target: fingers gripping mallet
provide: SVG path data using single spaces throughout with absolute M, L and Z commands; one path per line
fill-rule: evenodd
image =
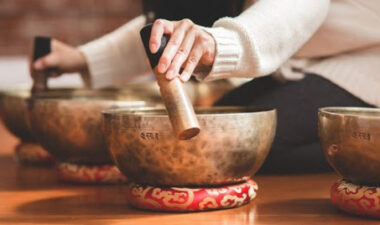
M 158 84 L 160 88 L 160 92 L 169 116 L 169 118 L 176 136 L 181 140 L 187 140 L 197 135 L 200 131 L 199 124 L 190 100 L 184 89 L 182 81 L 177 77 L 171 80 L 166 79 L 165 74 L 159 73 L 156 67 L 169 39 L 169 35 L 164 35 L 161 40 L 161 44 L 159 49 L 156 54 L 152 54 L 149 48 L 149 44 L 152 28 L 152 24 L 143 27 L 140 33 L 144 46 L 144 47 L 152 68 L 156 76 Z

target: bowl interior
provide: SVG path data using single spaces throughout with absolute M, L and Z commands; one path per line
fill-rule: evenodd
M 46 99 L 86 99 L 90 98 L 103 99 L 115 99 L 115 97 L 120 96 L 124 94 L 126 95 L 128 93 L 124 93 L 120 91 L 112 90 L 86 90 L 82 89 L 76 90 L 72 89 L 74 90 L 53 90 L 45 92 L 38 93 L 34 93 L 31 97 L 33 98 Z

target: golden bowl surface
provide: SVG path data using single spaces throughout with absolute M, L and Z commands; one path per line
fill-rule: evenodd
M 101 129 L 102 111 L 108 108 L 142 106 L 146 104 L 144 97 L 139 96 L 135 93 L 119 91 L 110 89 L 111 90 L 84 90 L 73 92 L 66 92 L 44 93 L 33 95 L 28 101 L 28 121 L 32 130 L 38 141 L 46 150 L 52 154 L 54 158 L 61 162 L 66 162 L 78 164 L 96 165 L 103 164 L 113 164 L 112 160 L 107 150 Z
M 246 107 L 213 107 L 211 108 L 196 108 L 196 113 L 202 130 L 199 135 L 189 140 L 179 140 L 174 136 L 169 119 L 164 109 L 145 108 L 137 109 L 123 109 L 107 110 L 103 112 L 103 129 L 108 147 L 117 165 L 122 172 L 137 183 L 161 186 L 209 186 L 234 183 L 246 180 L 258 170 L 264 161 L 269 151 L 276 130 L 276 110 L 265 110 L 259 111 L 255 109 Z
M 370 108 L 340 107 L 327 107 L 319 109 L 318 115 L 319 119 L 319 135 L 325 156 L 328 162 L 340 176 L 356 184 L 371 185 L 380 185 L 380 109 Z

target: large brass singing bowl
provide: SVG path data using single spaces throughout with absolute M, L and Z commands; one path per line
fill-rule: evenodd
M 108 108 L 141 106 L 146 104 L 145 101 L 134 99 L 143 99 L 131 93 L 122 94 L 115 91 L 81 91 L 83 92 L 68 95 L 64 93 L 44 94 L 30 98 L 28 102 L 28 116 L 31 128 L 40 144 L 60 162 L 65 162 L 90 165 L 109 164 L 113 163 L 106 147 L 101 128 L 102 111 Z
M 11 89 L 9 90 L 4 90 L 0 91 L 0 116 L 3 122 L 6 127 L 11 133 L 25 142 L 34 142 L 35 140 L 27 124 L 26 117 L 27 108 L 25 100 L 30 97 L 30 91 L 26 89 Z
M 212 108 L 195 109 L 200 124 L 201 130 L 200 134 L 190 140 L 178 140 L 173 134 L 170 122 L 165 110 L 149 108 L 135 110 L 125 109 L 108 110 L 103 113 L 103 129 L 109 149 L 117 165 L 122 172 L 137 183 L 162 186 L 210 186 L 240 182 L 249 178 L 259 169 L 268 154 L 276 129 L 276 110 L 258 111 L 252 108 L 240 107 L 216 107 Z
M 12 88 L 8 89 L 0 90 L 0 117 L 6 127 L 12 134 L 20 139 L 25 142 L 35 142 L 35 138 L 32 133 L 28 125 L 27 120 L 27 104 L 26 100 L 31 97 L 30 88 Z M 89 94 L 89 90 L 81 89 L 59 88 L 61 89 L 53 89 L 41 94 L 36 94 L 36 97 L 40 96 L 59 97 L 67 97 L 84 96 Z M 128 91 L 123 91 L 115 89 L 103 89 L 97 92 L 109 97 L 113 96 L 117 93 L 124 92 L 128 93 Z M 151 98 L 150 94 L 148 98 Z
M 380 185 L 380 109 L 344 107 L 329 107 L 320 109 L 318 114 L 319 120 L 319 134 L 326 159 L 336 172 L 345 179 L 357 184 L 370 185 Z

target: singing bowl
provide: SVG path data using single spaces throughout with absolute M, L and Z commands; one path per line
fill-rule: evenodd
M 209 108 L 195 108 L 201 130 L 200 134 L 189 140 L 179 140 L 174 136 L 169 119 L 165 110 L 152 108 L 130 109 L 119 109 L 107 110 L 103 112 L 103 130 L 108 147 L 118 168 L 132 180 L 137 183 L 158 186 L 210 186 L 240 182 L 249 179 L 260 167 L 268 154 L 276 130 L 276 110 L 257 110 L 253 108 L 241 107 L 213 107 Z
M 55 94 L 44 93 L 31 97 L 28 101 L 28 121 L 32 130 L 38 141 L 46 150 L 52 154 L 55 159 L 61 162 L 90 165 L 111 164 L 113 163 L 109 154 L 102 134 L 101 125 L 102 116 L 101 112 L 107 108 L 140 106 L 145 105 L 148 100 L 138 94 L 129 92 L 121 92 L 114 90 L 103 90 L 101 91 L 87 91 L 77 92 L 73 94 L 61 93 L 53 93 Z
M 340 107 L 328 107 L 319 109 L 318 115 L 319 119 L 319 135 L 324 153 L 328 162 L 339 175 L 355 184 L 370 185 L 380 185 L 380 109 L 368 108 Z
M 5 126 L 12 134 L 20 139 L 25 142 L 33 142 L 36 141 L 27 125 L 26 116 L 27 108 L 25 100 L 30 97 L 30 91 L 26 89 L 10 89 L 8 90 L 4 90 L 0 91 L 0 116 Z
M 27 112 L 27 107 L 26 100 L 31 97 L 30 89 L 24 88 L 11 88 L 9 89 L 5 89 L 0 91 L 0 117 L 6 127 L 12 134 L 20 139 L 25 142 L 35 142 L 35 138 L 32 133 L 28 125 L 26 116 Z M 57 89 L 48 91 L 50 95 L 55 95 L 64 93 L 67 95 L 74 95 L 79 92 L 83 92 L 83 89 L 68 89 L 65 88 L 61 89 Z
M 25 142 L 34 142 L 36 141 L 28 125 L 27 120 L 27 101 L 31 96 L 30 88 L 12 88 L 8 89 L 0 90 L 0 116 L 5 126 L 12 134 L 20 139 Z M 42 96 L 56 97 L 60 97 L 65 96 L 66 98 L 71 97 L 88 95 L 89 91 L 90 90 L 82 89 L 58 88 L 60 89 L 52 89 L 40 94 L 35 94 L 35 97 Z M 105 96 L 111 97 L 121 93 L 125 94 L 129 93 L 128 89 L 124 90 L 112 89 L 102 89 L 98 92 Z M 153 94 L 149 93 L 149 94 L 143 96 L 146 98 L 153 98 Z

